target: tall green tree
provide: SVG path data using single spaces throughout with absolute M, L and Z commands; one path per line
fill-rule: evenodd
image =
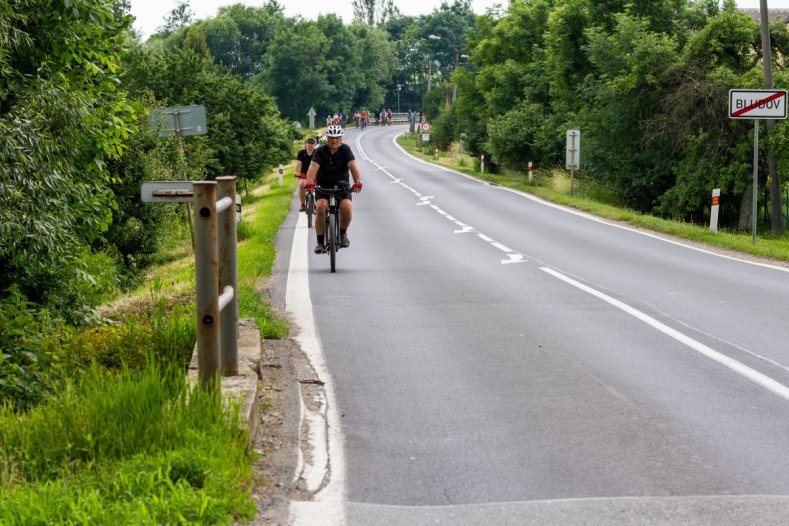
M 66 312 L 90 302 L 96 269 L 91 267 L 89 245 L 107 229 L 114 204 L 104 160 L 121 155 L 133 118 L 132 108 L 117 87 L 123 35 L 130 22 L 120 5 L 111 0 L 73 0 L 67 3 L 54 0 L 23 1 L 5 2 L 0 7 L 0 236 L 0 282 L 16 284 L 31 301 Z
M 205 43 L 202 25 L 196 24 L 189 27 L 181 49 L 171 50 L 162 42 L 156 40 L 138 49 L 139 55 L 128 62 L 124 77 L 124 84 L 132 95 L 143 97 L 146 92 L 151 92 L 155 99 L 167 106 L 202 105 L 206 107 L 208 133 L 203 140 L 213 152 L 213 157 L 205 167 L 207 176 L 232 175 L 248 180 L 258 180 L 263 171 L 290 157 L 290 126 L 281 120 L 279 110 L 274 100 L 258 85 L 244 81 L 239 77 L 223 71 L 213 63 L 211 53 L 199 51 L 208 49 Z M 185 147 L 190 148 L 185 140 Z
M 399 11 L 393 0 L 352 0 L 352 5 L 354 13 L 354 20 L 371 26 L 385 24 L 387 20 L 398 15 Z

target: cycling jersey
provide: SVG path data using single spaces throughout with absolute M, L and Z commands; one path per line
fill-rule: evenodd
M 356 159 L 350 147 L 343 143 L 333 155 L 327 145 L 322 145 L 316 149 L 313 155 L 312 162 L 316 163 L 319 167 L 316 178 L 318 186 L 329 188 L 333 187 L 341 181 L 349 182 L 349 172 L 348 163 Z
M 299 150 L 296 159 L 297 161 L 301 161 L 300 174 L 300 178 L 306 178 L 307 171 L 308 171 L 314 155 L 316 150 L 313 150 L 313 154 L 312 156 L 307 153 L 306 148 Z

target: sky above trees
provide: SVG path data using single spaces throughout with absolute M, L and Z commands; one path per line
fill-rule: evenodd
M 164 19 L 177 4 L 179 0 L 130 0 L 132 14 L 136 19 L 134 26 L 146 38 L 156 31 L 162 24 Z M 284 15 L 291 17 L 298 15 L 313 20 L 320 14 L 335 13 L 348 23 L 353 19 L 353 9 L 350 0 L 329 3 L 324 0 L 280 0 L 279 4 L 284 6 Z M 264 0 L 190 0 L 190 6 L 196 20 L 216 16 L 219 7 L 236 3 L 257 7 L 264 5 Z M 427 14 L 440 6 L 443 0 L 395 0 L 395 4 L 402 14 L 415 16 Z M 472 7 L 477 14 L 483 14 L 486 9 L 496 4 L 508 5 L 508 0 L 472 0 Z M 789 0 L 784 1 L 789 6 Z

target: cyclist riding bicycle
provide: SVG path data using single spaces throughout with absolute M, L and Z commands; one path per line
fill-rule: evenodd
M 307 172 L 310 166 L 313 155 L 316 147 L 316 143 L 315 139 L 310 137 L 305 142 L 305 147 L 299 151 L 297 155 L 294 176 L 299 178 L 299 196 L 301 205 L 300 208 L 300 213 L 306 210 L 305 204 L 306 194 L 305 188 Z
M 339 195 L 340 205 L 340 246 L 344 248 L 348 247 L 350 243 L 347 233 L 352 217 L 352 192 L 359 193 L 362 189 L 361 175 L 353 153 L 349 146 L 342 143 L 343 137 L 343 128 L 339 125 L 330 125 L 325 132 L 329 144 L 320 146 L 314 153 L 307 175 L 306 189 L 316 188 L 316 218 L 325 218 L 328 205 L 328 195 L 319 188 L 331 188 L 349 182 L 349 171 L 355 184 L 348 191 Z M 317 254 L 326 254 L 325 237 L 325 222 L 317 219 L 315 226 L 317 237 L 317 245 L 313 251 Z

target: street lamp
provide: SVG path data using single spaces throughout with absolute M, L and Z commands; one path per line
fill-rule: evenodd
M 432 66 L 432 54 L 428 54 L 428 79 L 427 92 L 429 93 L 431 89 Z M 428 35 L 428 39 L 435 40 L 441 40 L 441 37 L 433 34 Z
M 400 113 L 400 93 L 402 86 L 401 84 L 397 84 L 397 113 Z
M 450 47 L 454 49 L 454 70 L 457 70 L 459 63 L 459 57 L 468 58 L 470 57 L 467 55 L 459 55 L 459 51 L 458 47 L 455 42 L 441 37 L 433 34 L 431 34 L 427 37 L 432 40 L 447 40 L 450 46 Z M 454 82 L 452 88 L 452 92 L 451 101 L 454 103 L 456 99 L 457 91 L 457 86 Z M 430 79 L 428 79 L 428 87 L 430 84 Z

